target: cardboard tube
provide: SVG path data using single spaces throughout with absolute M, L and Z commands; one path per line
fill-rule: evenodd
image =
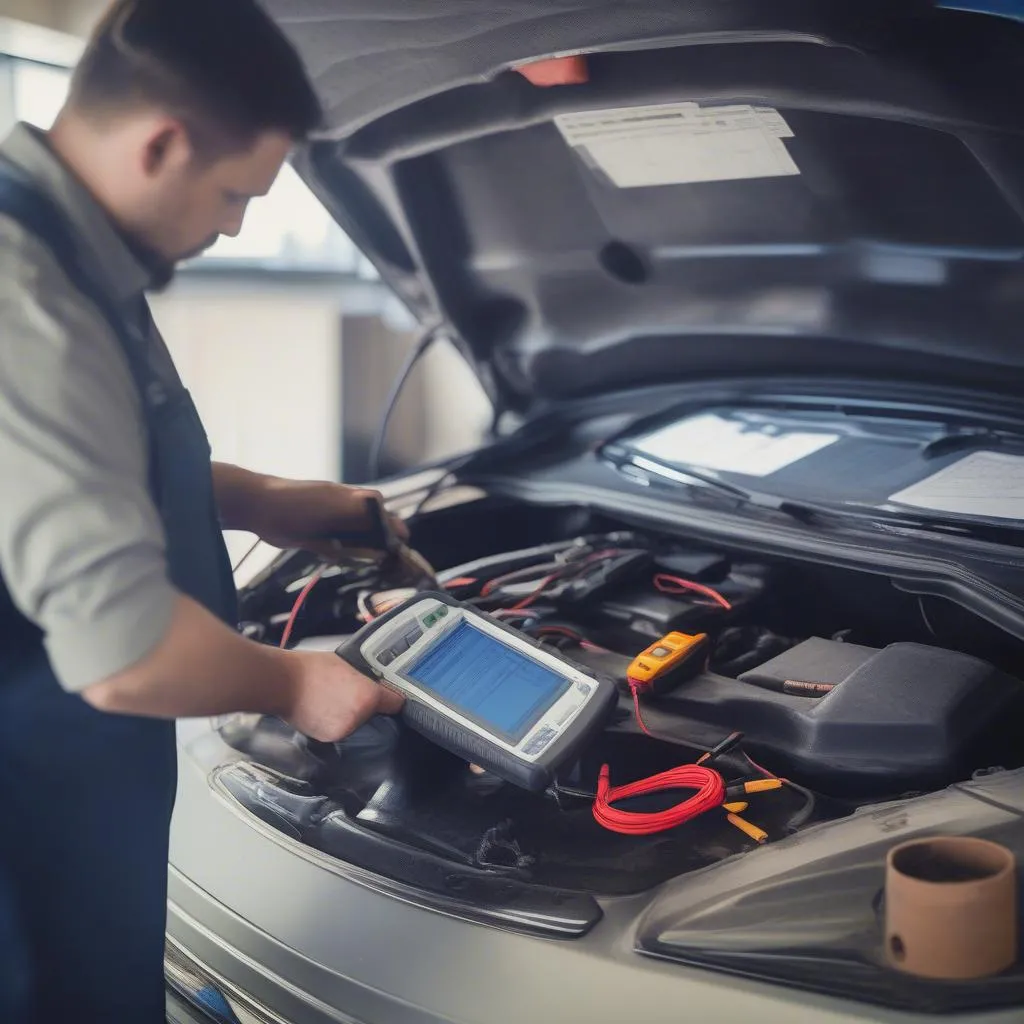
M 998 844 L 973 837 L 949 836 L 912 840 L 895 847 L 888 853 L 885 889 L 885 939 L 887 960 L 894 968 L 917 976 L 958 981 L 995 975 L 1016 963 L 1018 948 L 1017 880 L 1015 859 L 1010 850 Z

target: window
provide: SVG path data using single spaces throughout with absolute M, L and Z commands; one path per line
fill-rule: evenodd
M 44 129 L 51 125 L 63 102 L 68 89 L 69 73 L 66 69 L 19 60 L 13 62 L 12 84 L 15 120 L 27 122 Z
M 327 213 L 290 165 L 286 165 L 268 195 L 250 203 L 242 230 L 237 238 L 223 238 L 196 262 L 195 266 L 240 264 L 287 270 L 326 270 L 356 275 L 365 279 L 376 278 L 376 271 Z M 70 80 L 70 71 L 66 68 L 14 59 L 11 67 L 14 119 L 46 129 L 52 124 L 65 98 Z
M 234 238 L 224 236 L 201 259 L 228 263 L 256 263 L 287 269 L 301 268 L 344 271 L 366 278 L 377 276 L 375 270 L 327 213 L 293 168 L 286 164 L 268 195 L 250 202 L 241 232 Z

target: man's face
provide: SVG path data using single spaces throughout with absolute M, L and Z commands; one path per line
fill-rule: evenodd
M 176 263 L 198 255 L 213 245 L 221 235 L 235 236 L 240 232 L 249 200 L 266 194 L 275 180 L 291 148 L 292 140 L 284 133 L 268 132 L 258 136 L 249 148 L 208 160 L 196 158 L 184 129 L 152 140 L 145 156 L 146 184 L 144 201 L 136 209 L 135 230 L 140 240 L 161 260 L 167 263 L 167 281 Z

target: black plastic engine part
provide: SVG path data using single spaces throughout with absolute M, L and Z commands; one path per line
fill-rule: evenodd
M 656 702 L 656 706 L 678 716 L 678 728 L 685 733 L 689 728 L 687 720 L 744 732 L 746 746 L 770 769 L 824 793 L 862 798 L 938 788 L 964 778 L 981 766 L 1019 761 L 1011 720 L 1024 709 L 1024 684 L 978 659 L 956 652 L 914 644 L 896 644 L 868 656 L 826 695 L 816 699 L 771 691 L 737 680 L 706 674 Z M 659 732 L 666 732 L 664 715 Z
M 732 614 L 700 594 L 666 594 L 656 589 L 652 580 L 617 590 L 614 595 L 600 602 L 588 616 L 587 622 L 593 634 L 605 637 L 611 646 L 639 649 L 672 631 L 688 633 L 715 632 L 731 619 Z M 745 563 L 733 566 L 723 581 L 714 583 L 715 589 L 731 603 L 734 613 L 747 608 L 765 593 L 770 571 L 761 565 Z
M 649 550 L 625 550 L 605 560 L 598 561 L 575 574 L 562 585 L 550 588 L 548 598 L 561 606 L 574 606 L 590 601 L 633 581 L 653 565 Z
M 740 680 L 784 693 L 787 684 L 794 683 L 822 684 L 829 687 L 838 684 L 878 653 L 876 649 L 858 645 L 812 637 L 764 663 L 739 675 Z
M 479 838 L 493 823 L 493 813 L 482 804 L 468 799 L 465 789 L 471 779 L 465 762 L 408 729 L 403 729 L 402 743 L 393 760 L 387 777 L 356 818 L 359 823 L 379 833 L 454 861 L 472 865 Z
M 729 561 L 724 555 L 706 552 L 665 551 L 656 553 L 654 560 L 658 571 L 678 576 L 695 582 L 712 583 L 724 580 L 729 573 Z
M 610 639 L 626 638 L 626 645 L 644 645 L 673 631 L 696 633 L 709 619 L 720 615 L 719 611 L 694 602 L 690 602 L 658 592 L 647 584 L 622 591 L 613 598 L 603 601 L 595 613 L 594 625 L 601 635 L 607 632 Z
M 754 624 L 727 627 L 715 636 L 710 665 L 712 671 L 734 678 L 740 677 L 742 673 L 764 664 L 795 645 L 797 641 L 780 635 L 765 627 Z

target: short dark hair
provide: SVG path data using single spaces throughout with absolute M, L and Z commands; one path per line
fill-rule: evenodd
M 297 52 L 255 0 L 115 0 L 96 28 L 72 77 L 69 100 L 73 109 L 98 116 L 117 112 L 138 104 L 161 107 L 184 122 L 198 150 L 225 150 L 245 148 L 265 131 L 281 131 L 299 142 L 320 126 L 323 111 Z

